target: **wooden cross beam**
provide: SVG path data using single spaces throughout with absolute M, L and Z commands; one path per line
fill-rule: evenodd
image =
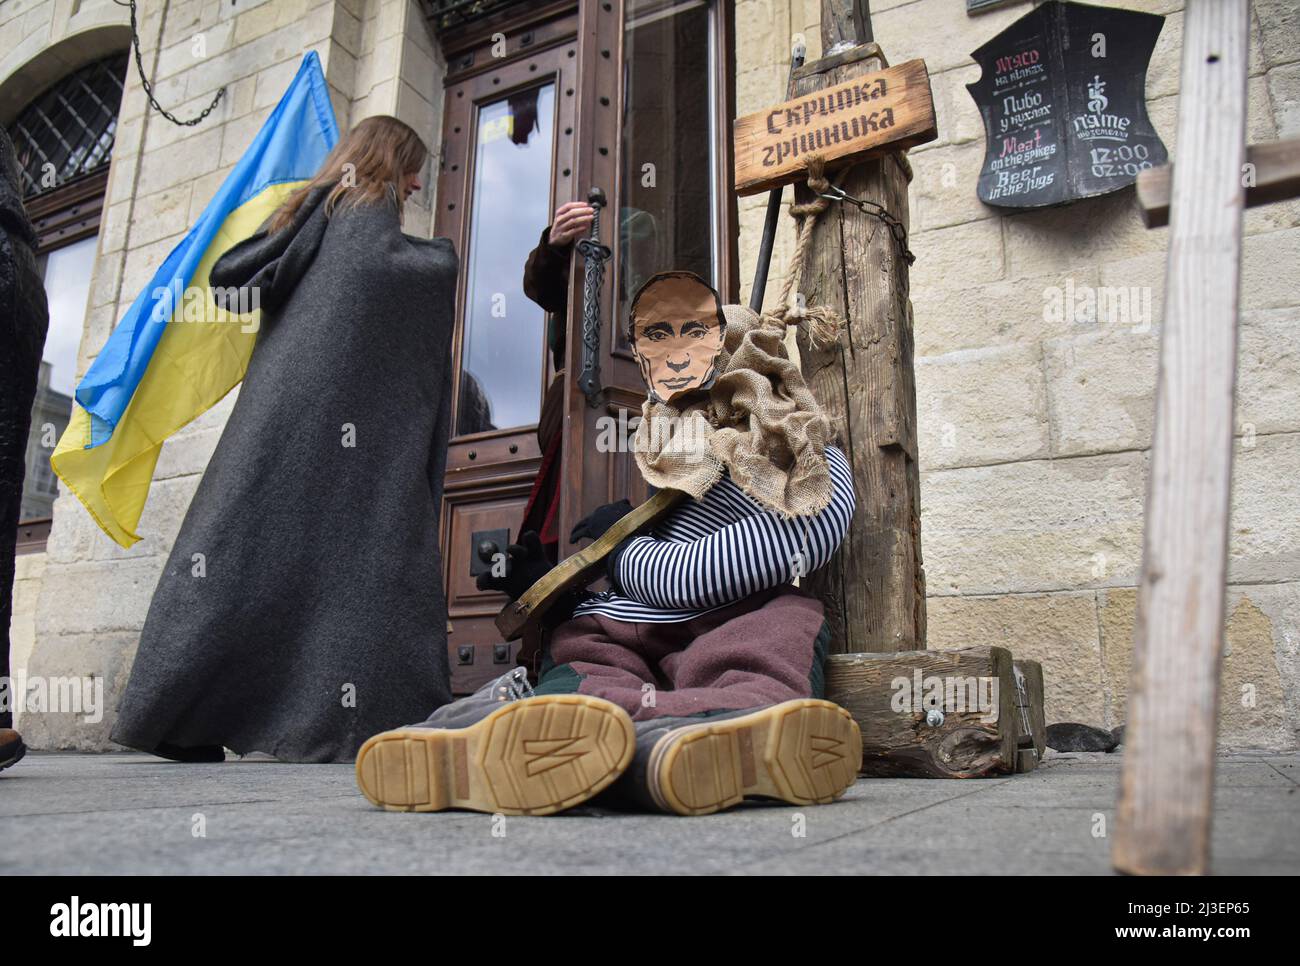
M 1241 174 L 1246 189 L 1245 204 L 1247 208 L 1300 196 L 1300 137 L 1248 146 L 1246 152 L 1246 170 Z M 1137 176 L 1136 193 L 1146 227 L 1155 228 L 1168 226 L 1173 164 L 1143 171 Z
M 1243 197 L 1249 0 L 1189 0 L 1185 13 L 1178 135 L 1181 157 L 1172 175 L 1171 222 L 1151 473 L 1124 756 L 1112 860 L 1118 871 L 1140 874 L 1203 874 L 1208 870 L 1221 656 L 1223 650 Z

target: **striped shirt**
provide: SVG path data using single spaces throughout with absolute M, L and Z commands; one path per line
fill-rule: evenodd
M 843 540 L 855 507 L 852 471 L 842 451 L 828 446 L 824 452 L 834 486 L 830 504 L 818 514 L 806 517 L 784 518 L 749 498 L 727 474 L 698 500 L 688 499 L 648 534 L 635 538 L 622 545 L 610 580 L 616 589 L 595 594 L 576 606 L 573 617 L 596 614 L 624 622 L 676 622 L 691 619 L 805 575 L 825 565 Z

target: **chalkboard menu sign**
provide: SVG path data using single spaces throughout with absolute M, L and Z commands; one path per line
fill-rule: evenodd
M 1108 193 L 1132 184 L 1141 170 L 1165 164 L 1168 153 L 1147 116 L 1144 93 L 1147 65 L 1165 19 L 1160 15 L 1067 2 L 1048 2 L 1028 13 L 971 55 L 984 70 L 980 80 L 967 86 L 981 111 L 986 131 L 986 154 L 978 185 L 978 197 L 987 204 L 1006 207 L 1041 207 Z

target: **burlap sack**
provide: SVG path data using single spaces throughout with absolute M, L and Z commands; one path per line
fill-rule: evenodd
M 726 326 L 718 376 L 707 397 L 684 408 L 646 401 L 634 439 L 634 457 L 646 480 L 655 487 L 680 489 L 699 499 L 727 470 L 745 493 L 764 506 L 787 517 L 815 515 L 831 502 L 832 482 L 823 452 L 832 428 L 784 346 L 785 325 L 779 320 L 760 316 L 742 305 L 723 306 Z

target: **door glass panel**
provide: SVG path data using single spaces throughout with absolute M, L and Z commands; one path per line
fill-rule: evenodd
M 718 109 L 714 81 L 715 37 L 711 4 L 702 0 L 627 0 L 625 6 L 622 141 L 622 185 L 619 250 L 619 342 L 625 346 L 629 304 L 638 287 L 653 273 L 668 270 L 689 270 L 716 285 L 716 227 L 714 215 L 717 174 Z
M 50 322 L 42 359 L 50 364 L 49 387 L 51 391 L 62 394 L 70 399 L 76 384 L 76 366 L 98 238 L 93 236 L 56 249 L 43 257 L 44 286 L 47 294 Z
M 469 250 L 457 426 L 458 435 L 529 425 L 538 421 L 545 356 L 543 310 L 523 295 L 522 278 L 526 258 L 538 240 L 532 226 L 549 225 L 555 109 L 554 84 L 542 85 L 478 107 Z

